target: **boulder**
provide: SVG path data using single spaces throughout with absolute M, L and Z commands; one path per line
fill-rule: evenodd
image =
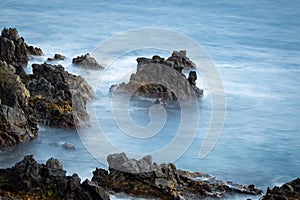
M 44 64 L 32 64 L 33 74 L 29 76 L 28 87 L 31 97 L 29 102 L 36 114 L 39 122 L 52 127 L 65 128 L 79 127 L 86 126 L 86 121 L 88 120 L 89 116 L 86 110 L 86 103 L 94 97 L 94 93 L 92 88 L 88 84 L 82 77 L 73 75 L 64 70 L 63 66 L 59 65 L 54 65 L 44 63 Z
M 53 58 L 48 58 L 47 61 L 54 61 L 61 60 L 65 60 L 66 57 L 60 54 L 55 54 Z
M 16 64 L 27 65 L 28 61 L 28 54 L 35 55 L 41 55 L 43 54 L 41 49 L 32 46 L 28 46 L 25 42 L 23 37 L 19 37 L 18 31 L 14 28 L 4 28 L 0 37 L 0 60 L 7 62 L 9 64 Z
M 214 198 L 225 197 L 230 197 L 230 195 L 242 194 L 251 195 L 259 195 L 263 192 L 253 185 L 245 186 L 231 182 L 224 182 L 209 175 L 198 172 L 193 173 L 177 169 L 175 165 L 171 163 L 167 164 L 165 163 L 158 165 L 152 162 L 152 156 L 147 156 L 139 160 L 132 159 L 128 159 L 125 153 L 109 155 L 107 159 L 109 164 L 109 171 L 102 169 L 97 169 L 93 173 L 92 181 L 96 182 L 100 186 L 104 188 L 118 193 L 123 192 L 136 197 L 157 198 L 169 200 L 178 199 L 205 199 L 210 197 Z
M 109 196 L 104 189 L 90 181 L 86 180 L 81 184 L 80 179 L 76 173 L 71 176 L 67 176 L 65 170 L 63 170 L 62 164 L 59 160 L 52 158 L 48 160 L 46 164 L 40 164 L 34 159 L 33 155 L 24 156 L 24 159 L 11 168 L 5 169 L 0 169 L 0 195 L 6 196 L 6 198 L 35 199 L 63 199 L 86 200 L 109 200 Z
M 84 54 L 86 55 L 77 56 L 77 57 L 72 59 L 72 63 L 86 68 L 95 69 L 101 69 L 105 68 L 101 66 L 96 60 L 96 59 L 90 56 L 89 53 Z
M 190 68 L 195 67 L 195 64 L 186 57 L 186 52 L 182 51 L 178 52 L 174 51 L 171 57 L 166 60 L 156 55 L 151 58 L 153 59 L 145 58 L 137 58 L 137 69 L 136 73 L 132 74 L 128 83 L 122 83 L 118 85 L 113 85 L 109 90 L 113 92 L 120 93 L 126 92 L 134 96 L 140 96 L 148 98 L 152 98 L 157 99 L 156 103 L 160 103 L 164 104 L 165 102 L 181 100 L 187 100 L 193 98 L 199 98 L 203 96 L 203 90 L 199 89 L 196 85 L 197 75 L 195 71 L 191 71 L 187 80 L 185 76 L 182 72 L 182 69 L 186 69 Z
M 260 199 L 263 200 L 291 200 L 300 199 L 300 178 L 298 178 L 290 182 L 284 184 L 280 187 L 276 186 L 271 190 L 272 189 L 268 188 L 266 194 Z
M 19 75 L 15 74 L 15 70 L 13 66 L 9 65 L 5 62 L 0 61 L 0 147 L 10 147 L 16 145 L 17 143 L 33 139 L 37 134 L 38 129 L 37 125 L 37 121 L 34 114 L 32 108 L 28 105 L 28 101 L 30 97 L 30 94 L 25 85 L 22 81 Z

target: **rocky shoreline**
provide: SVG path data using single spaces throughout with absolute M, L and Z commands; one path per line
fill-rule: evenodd
M 87 102 L 94 98 L 94 91 L 84 78 L 68 73 L 63 66 L 44 63 L 42 64 L 32 64 L 32 74 L 28 74 L 23 70 L 32 55 L 37 56 L 43 55 L 42 49 L 35 47 L 26 44 L 24 38 L 20 36 L 15 28 L 3 28 L 0 38 L 0 148 L 10 148 L 21 142 L 27 141 L 35 138 L 38 134 L 38 124 L 44 125 L 57 128 L 72 128 L 89 126 L 88 122 L 89 116 L 86 110 L 86 106 Z M 88 63 L 97 64 L 94 58 L 86 56 L 81 59 L 87 67 Z M 64 59 L 64 56 L 56 54 L 53 59 Z
M 0 169 L 0 199 L 14 200 L 29 199 L 71 199 L 82 200 L 86 199 L 95 200 L 108 200 L 112 194 L 124 193 L 132 197 L 145 198 L 155 198 L 164 200 L 203 199 L 216 199 L 229 198 L 235 195 L 246 196 L 249 200 L 249 195 L 259 197 L 264 193 L 254 185 L 245 186 L 231 182 L 225 182 L 217 179 L 207 174 L 199 172 L 190 172 L 177 169 L 175 165 L 171 163 L 163 163 L 159 165 L 152 161 L 152 156 L 147 156 L 139 160 L 129 158 L 123 153 L 109 155 L 107 159 L 109 166 L 109 170 L 98 168 L 94 170 L 92 179 L 82 181 L 78 175 L 67 176 L 61 162 L 57 159 L 51 158 L 44 164 L 40 164 L 35 160 L 33 155 L 25 156 L 23 160 L 15 164 L 14 168 Z M 266 194 L 259 199 L 263 200 L 274 200 L 281 199 L 292 200 L 299 199 L 300 195 L 300 179 L 298 178 L 280 187 L 274 187 L 271 191 L 268 187 Z
M 78 175 L 67 176 L 59 160 L 51 158 L 44 164 L 39 164 L 32 155 L 25 156 L 23 160 L 17 163 L 12 168 L 0 169 L 0 199 L 99 199 L 108 200 L 110 194 L 119 193 L 125 193 L 133 197 L 156 198 L 169 200 L 174 199 L 200 199 L 229 197 L 234 194 L 249 195 L 262 195 L 262 191 L 254 185 L 245 186 L 231 182 L 225 182 L 207 174 L 199 172 L 190 172 L 177 169 L 175 165 L 171 163 L 158 164 L 152 161 L 152 156 L 147 156 L 139 160 L 130 159 L 123 153 L 108 155 L 108 169 L 96 169 L 91 180 L 86 180 L 82 182 Z M 27 45 L 24 38 L 20 37 L 16 29 L 12 28 L 3 28 L 0 38 L 0 148 L 8 148 L 13 147 L 19 143 L 34 139 L 38 134 L 38 124 L 59 128 L 71 128 L 88 126 L 89 115 L 86 110 L 86 105 L 95 95 L 93 89 L 84 78 L 71 74 L 65 70 L 63 66 L 46 63 L 32 65 L 32 74 L 27 74 L 24 69 L 31 57 L 44 55 L 40 48 Z M 156 103 L 164 104 L 173 101 L 178 101 L 203 97 L 203 91 L 196 86 L 197 74 L 194 69 L 196 65 L 187 57 L 187 52 L 182 50 L 173 52 L 169 58 L 165 59 L 155 55 L 151 58 L 137 58 L 137 72 L 132 74 L 128 83 L 115 84 L 110 88 L 110 92 L 123 93 L 129 93 L 134 96 L 138 96 L 156 99 Z M 266 194 L 261 200 L 284 199 L 300 199 L 300 179 L 296 179 L 280 187 L 268 188 Z M 98 70 L 103 68 L 90 54 L 86 54 L 72 59 L 73 64 L 91 69 Z M 66 59 L 62 54 L 55 54 L 53 58 L 48 58 L 48 62 Z M 64 144 L 66 148 L 73 149 L 72 144 Z M 188 78 L 183 72 L 188 73 Z

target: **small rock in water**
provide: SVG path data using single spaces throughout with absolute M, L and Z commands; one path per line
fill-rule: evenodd
M 54 61 L 61 60 L 65 60 L 66 57 L 60 54 L 55 54 L 53 58 L 48 58 L 47 61 Z
M 76 150 L 75 145 L 68 143 L 64 143 L 63 146 L 65 149 L 71 150 L 75 150 L 75 148 Z
M 73 58 L 72 63 L 78 65 L 79 65 L 83 67 L 94 69 L 101 69 L 105 68 L 101 66 L 96 60 L 96 59 L 90 56 L 88 52 L 87 54 L 79 56 L 78 56 L 75 58 Z

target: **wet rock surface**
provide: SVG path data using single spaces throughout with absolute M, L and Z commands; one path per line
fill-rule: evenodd
M 162 199 L 203 199 L 209 197 L 219 198 L 236 194 L 258 195 L 263 193 L 258 189 L 253 185 L 245 186 L 230 182 L 224 182 L 206 174 L 198 173 L 192 173 L 176 169 L 175 165 L 171 163 L 167 164 L 164 163 L 159 165 L 152 163 L 152 156 L 147 156 L 139 160 L 132 159 L 128 159 L 124 153 L 117 154 L 109 155 L 107 159 L 109 164 L 109 171 L 102 169 L 97 169 L 93 173 L 94 175 L 92 180 L 107 190 L 110 190 L 116 192 L 123 192 L 133 196 L 144 197 L 154 197 Z
M 197 88 L 196 84 L 197 76 L 196 71 L 191 71 L 188 80 L 182 72 L 183 69 L 190 69 L 195 68 L 196 65 L 186 57 L 186 51 L 174 51 L 171 57 L 166 60 L 156 55 L 151 58 L 137 58 L 137 72 L 131 75 L 130 79 L 128 83 L 122 83 L 118 85 L 113 85 L 110 90 L 113 92 L 126 92 L 131 94 L 134 96 L 140 96 L 148 98 L 153 98 L 159 100 L 156 102 L 166 102 L 180 100 L 185 100 L 195 98 L 199 98 L 203 96 L 203 90 Z
M 77 125 L 78 127 L 87 126 L 86 121 L 88 120 L 89 116 L 86 110 L 86 103 L 95 96 L 93 90 L 84 79 L 80 76 L 73 75 L 64 70 L 64 68 L 60 65 L 54 65 L 43 63 L 45 64 L 32 64 L 33 74 L 29 75 L 28 88 L 31 94 L 30 103 L 34 110 L 40 123 L 53 127 L 66 128 L 71 128 Z
M 0 195 L 5 199 L 59 199 L 90 200 L 109 200 L 109 196 L 103 188 L 88 180 L 84 180 L 83 184 L 77 174 L 73 174 L 72 176 L 66 176 L 66 171 L 63 169 L 62 164 L 59 160 L 52 158 L 48 160 L 46 164 L 40 164 L 34 159 L 33 155 L 25 156 L 25 158 L 13 167 L 8 169 L 0 169 Z
M 43 54 L 41 49 L 32 46 L 28 46 L 25 42 L 24 38 L 19 36 L 18 31 L 14 28 L 4 28 L 2 31 L 0 38 L 0 60 L 7 62 L 9 64 L 18 64 L 25 65 L 28 63 L 29 57 L 28 59 L 28 54 L 33 55 L 41 55 Z
M 276 186 L 271 190 L 269 187 L 267 190 L 266 195 L 265 195 L 260 199 L 263 200 L 293 200 L 300 199 L 300 178 L 298 178 L 290 182 L 284 184 L 280 187 Z
M 103 67 L 97 62 L 95 58 L 91 57 L 89 53 L 87 53 L 87 54 L 79 56 L 76 56 L 78 57 L 72 59 L 72 63 L 86 68 L 95 69 L 101 69 L 105 68 Z
M 19 75 L 15 74 L 15 68 L 11 65 L 9 65 L 5 62 L 0 61 L 0 147 L 10 147 L 16 145 L 17 143 L 33 139 L 37 134 L 38 129 L 37 125 L 37 121 L 31 108 L 28 104 L 28 101 L 30 97 L 30 94 L 25 85 L 22 81 Z

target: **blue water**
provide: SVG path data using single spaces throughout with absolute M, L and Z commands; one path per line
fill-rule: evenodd
M 215 64 L 224 85 L 226 97 L 226 116 L 223 131 L 213 151 L 203 159 L 198 159 L 198 153 L 206 132 L 211 115 L 211 99 L 206 84 L 198 80 L 198 86 L 205 88 L 205 97 L 199 101 L 201 120 L 197 134 L 192 144 L 176 162 L 177 167 L 193 171 L 200 171 L 212 174 L 221 179 L 247 184 L 253 183 L 264 189 L 293 179 L 300 176 L 300 92 L 300 24 L 299 1 L 254 1 L 246 0 L 239 3 L 233 0 L 225 1 L 126 1 L 65 1 L 57 0 L 44 2 L 36 0 L 25 1 L 5 0 L 1 3 L 0 16 L 0 27 L 16 27 L 27 43 L 35 45 L 43 49 L 45 56 L 30 62 L 41 62 L 57 53 L 65 55 L 67 59 L 58 63 L 63 64 L 68 71 L 77 74 L 80 70 L 71 64 L 71 58 L 93 50 L 102 42 L 119 33 L 143 27 L 165 28 L 177 31 L 190 37 L 204 48 Z M 178 127 L 180 119 L 180 110 L 176 107 L 167 107 L 168 120 L 159 137 L 151 142 L 135 142 L 130 137 L 122 136 L 111 114 L 108 90 L 109 86 L 129 77 L 125 75 L 136 68 L 136 56 L 151 56 L 156 53 L 166 57 L 171 53 L 152 49 L 128 53 L 116 60 L 111 70 L 104 73 L 101 84 L 93 86 L 98 90 L 94 105 L 89 105 L 89 109 L 96 112 L 97 119 L 111 142 L 125 150 L 151 152 L 154 148 L 162 147 L 171 140 Z M 90 178 L 95 167 L 105 167 L 86 150 L 75 130 L 59 130 L 41 127 L 39 137 L 30 143 L 20 145 L 13 151 L 0 154 L 1 167 L 10 167 L 27 153 L 34 153 L 37 160 L 44 162 L 51 156 L 61 159 L 66 170 L 71 174 L 77 172 L 83 178 Z M 132 102 L 130 113 L 137 124 L 145 125 L 149 123 L 148 111 L 151 101 Z M 73 143 L 77 147 L 75 151 L 66 150 L 59 144 L 63 142 Z M 83 76 L 88 79 L 95 72 L 84 72 Z

